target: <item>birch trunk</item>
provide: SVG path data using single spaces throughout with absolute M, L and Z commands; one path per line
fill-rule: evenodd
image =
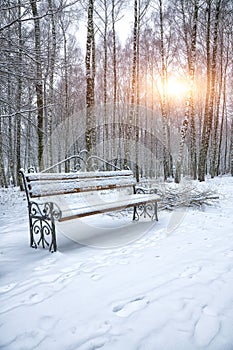
M 61 25 L 63 40 L 63 47 L 64 55 L 63 53 L 64 59 L 64 93 L 65 97 L 64 112 L 64 116 L 63 116 L 66 128 L 64 131 L 65 137 L 65 150 L 62 151 L 65 152 L 65 158 L 69 157 L 68 151 L 68 147 L 70 135 L 69 114 L 69 102 L 68 81 L 68 69 L 67 40 L 66 29 L 65 25 L 63 21 L 61 21 Z M 65 172 L 69 172 L 70 163 L 68 160 L 65 164 Z
M 181 179 L 181 175 L 183 159 L 184 146 L 187 134 L 187 132 L 190 120 L 191 118 L 191 125 L 192 129 L 191 136 L 191 149 L 192 161 L 196 163 L 196 143 L 195 132 L 194 109 L 193 93 L 195 68 L 196 50 L 197 24 L 198 19 L 199 1 L 200 0 L 196 0 L 194 5 L 193 24 L 191 35 L 191 48 L 189 49 L 188 39 L 187 34 L 187 27 L 185 21 L 184 4 L 182 0 L 183 18 L 183 23 L 185 38 L 187 54 L 188 63 L 189 79 L 189 91 L 186 100 L 185 117 L 181 129 L 180 141 L 178 157 L 176 166 L 175 181 L 177 183 L 179 183 Z M 196 171 L 194 167 L 193 172 L 195 177 Z
M 119 145 L 117 145 L 116 132 L 116 112 L 117 92 L 117 70 L 116 49 L 116 40 L 115 19 L 115 0 L 112 0 L 112 14 L 111 12 L 112 18 L 112 38 L 113 48 L 112 46 L 113 52 L 113 123 L 112 127 L 113 139 L 113 146 L 112 153 L 117 160 L 117 151 L 121 152 L 120 151 L 121 146 L 119 141 Z M 118 136 L 119 138 L 119 134 L 118 132 Z M 118 146 L 118 151 L 117 149 Z M 116 160 L 115 163 L 117 162 Z
M 136 80 L 137 58 L 137 45 L 138 23 L 138 1 L 134 0 L 134 19 L 133 40 L 133 59 L 132 63 L 131 84 L 131 94 L 130 101 L 129 112 L 126 131 L 125 144 L 125 148 L 124 167 L 130 166 L 129 165 L 129 160 L 131 159 L 130 154 L 130 143 L 132 142 L 133 138 L 133 119 L 135 110 L 136 94 Z
M 89 0 L 88 11 L 87 37 L 86 48 L 86 56 L 85 60 L 86 68 L 86 147 L 88 152 L 93 151 L 91 152 L 95 153 L 96 141 L 95 128 L 94 101 L 95 70 L 95 52 L 94 29 L 94 22 L 93 18 L 94 6 L 94 0 Z
M 108 1 L 104 0 L 104 78 L 103 76 L 104 84 L 104 118 L 103 137 L 103 141 L 107 141 L 109 138 L 110 126 L 108 122 L 107 115 L 107 75 L 108 59 L 107 44 L 107 40 L 108 20 L 107 6 L 107 2 Z M 103 142 L 103 157 L 108 160 L 108 155 L 110 150 L 106 149 L 105 145 L 108 143 Z
M 231 137 L 230 152 L 230 168 L 231 174 L 233 177 L 233 119 L 232 117 L 231 126 Z
M 54 103 L 54 74 L 55 68 L 56 46 L 56 30 L 54 14 L 53 7 L 54 3 L 53 0 L 48 0 L 48 3 L 50 11 L 51 27 L 52 41 L 52 45 L 50 53 L 50 57 L 49 76 L 49 96 L 48 103 L 49 101 L 48 112 L 48 146 L 49 158 L 49 162 L 48 166 L 51 166 L 53 163 L 53 155 L 52 134 L 53 117 Z
M 161 61 L 162 65 L 161 78 L 162 85 L 161 100 L 161 108 L 163 127 L 163 160 L 164 180 L 165 180 L 169 177 L 169 173 L 168 154 L 167 149 L 168 151 L 168 136 L 167 132 L 168 122 L 166 96 L 166 69 L 165 58 L 164 37 L 163 12 L 163 4 L 162 0 L 159 0 L 159 5 L 160 27 L 160 43 Z

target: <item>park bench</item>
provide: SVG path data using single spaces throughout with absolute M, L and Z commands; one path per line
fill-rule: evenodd
M 24 185 L 28 203 L 30 238 L 30 246 L 36 248 L 41 244 L 44 249 L 47 245 L 52 252 L 57 250 L 55 221 L 60 222 L 82 218 L 86 216 L 121 210 L 129 208 L 133 208 L 133 220 L 138 220 L 142 216 L 148 216 L 153 220 L 158 220 L 157 211 L 157 204 L 159 197 L 155 192 L 157 191 L 140 187 L 136 187 L 136 180 L 131 170 L 122 170 L 80 171 L 68 173 L 39 172 L 41 173 L 29 172 L 25 173 L 23 169 L 20 170 Z

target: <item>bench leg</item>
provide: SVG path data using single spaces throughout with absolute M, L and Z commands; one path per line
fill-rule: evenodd
M 51 233 L 52 237 L 52 241 L 49 249 L 51 252 L 56 252 L 57 250 L 57 244 L 56 237 L 55 224 L 53 219 L 52 222 L 52 229 Z
M 29 216 L 29 222 L 30 238 L 30 247 L 35 248 L 36 250 L 37 246 L 36 241 L 35 241 L 33 233 L 33 218 L 32 220 L 30 213 Z
M 137 212 L 137 208 L 138 207 L 134 206 L 133 213 L 133 221 L 135 221 L 139 220 L 139 218 Z
M 153 202 L 155 203 L 147 203 L 140 205 L 134 207 L 133 216 L 133 221 L 138 221 L 142 215 L 145 219 L 147 216 L 152 219 L 150 220 L 154 220 L 158 221 L 158 216 L 157 211 L 158 209 L 157 202 Z
M 54 252 L 57 250 L 55 223 L 53 215 L 54 211 L 53 203 L 39 204 L 31 201 L 29 208 L 29 214 L 30 236 L 30 247 L 37 248 L 40 244 L 44 248 L 49 247 L 49 251 Z
M 154 204 L 154 217 L 157 222 L 158 220 L 158 212 L 157 214 L 158 210 L 158 206 L 156 201 Z
M 54 222 L 40 218 L 32 219 L 32 223 L 30 226 L 30 246 L 37 249 L 37 247 L 41 245 L 44 248 L 49 247 L 49 251 L 54 252 L 57 250 L 56 235 L 55 226 Z

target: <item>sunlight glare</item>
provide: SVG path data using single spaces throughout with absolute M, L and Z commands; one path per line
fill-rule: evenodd
M 166 93 L 168 97 L 173 98 L 178 98 L 182 99 L 186 98 L 186 97 L 188 93 L 188 85 L 187 81 L 183 78 L 178 77 L 174 77 L 170 76 L 167 80 L 165 89 L 165 93 Z M 158 89 L 161 94 L 162 92 L 162 83 L 160 80 L 158 83 Z

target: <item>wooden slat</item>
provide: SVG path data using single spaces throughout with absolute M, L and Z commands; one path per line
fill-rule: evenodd
M 28 185 L 29 193 L 31 198 L 60 195 L 63 194 L 67 194 L 85 192 L 104 190 L 109 189 L 129 187 L 133 187 L 136 183 L 135 177 L 131 176 L 124 176 L 120 175 L 122 176 L 99 178 L 91 178 L 79 180 L 71 180 L 61 181 L 61 180 L 37 181 L 30 182 Z
M 133 174 L 131 170 L 124 170 L 120 171 L 99 171 L 93 172 L 95 171 L 87 172 L 65 173 L 29 173 L 25 174 L 26 179 L 28 182 L 37 181 L 58 181 L 56 180 L 65 181 L 79 179 L 83 179 L 104 178 L 109 178 L 121 176 L 133 176 Z

